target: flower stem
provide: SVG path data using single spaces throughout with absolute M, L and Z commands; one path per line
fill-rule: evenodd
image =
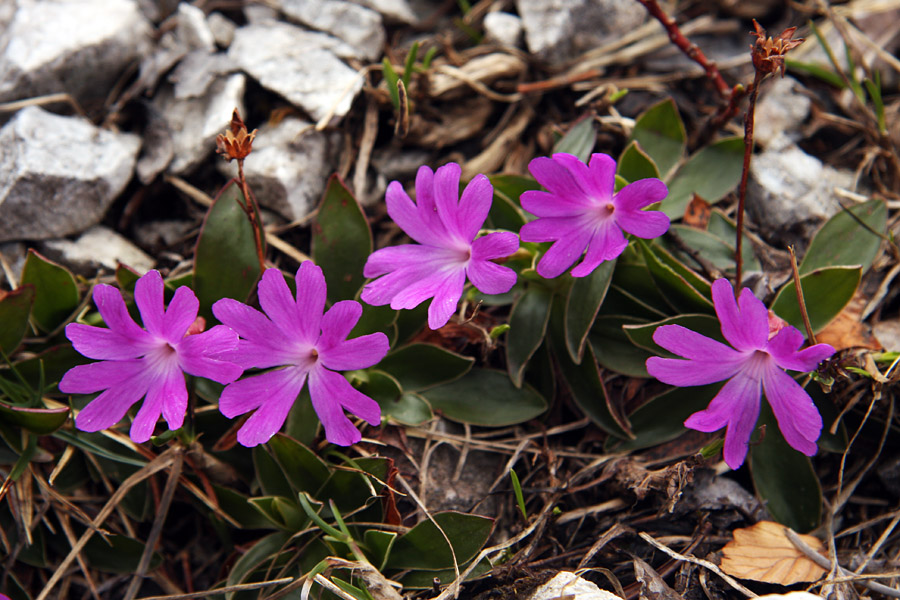
M 815 345 L 816 341 L 806 307 L 798 269 L 796 256 L 792 245 L 787 247 L 790 254 L 792 273 L 798 304 L 807 334 L 809 345 Z
M 238 181 L 244 200 L 242 207 L 250 221 L 253 232 L 255 245 L 261 273 L 265 271 L 265 254 L 262 237 L 262 227 L 257 204 L 255 198 L 250 192 L 246 180 L 243 167 L 243 159 L 237 159 L 238 169 L 239 174 Z
M 744 152 L 742 172 L 740 181 L 737 214 L 735 254 L 736 271 L 734 291 L 736 295 L 740 293 L 743 263 L 742 256 L 744 218 L 745 208 L 746 192 L 753 147 L 753 136 L 755 109 L 759 85 L 766 74 L 757 70 L 749 91 L 749 100 L 744 122 Z

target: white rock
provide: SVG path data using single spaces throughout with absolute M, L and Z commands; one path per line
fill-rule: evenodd
M 377 11 L 384 16 L 388 20 L 402 23 L 411 24 L 417 22 L 419 19 L 407 0 L 351 0 L 355 3 Z
M 231 119 L 232 113 L 236 107 L 243 115 L 243 95 L 247 79 L 241 74 L 234 74 L 229 76 L 217 79 L 202 97 L 183 99 L 176 99 L 172 88 L 165 86 L 159 91 L 153 101 L 154 108 L 165 117 L 172 136 L 174 157 L 168 169 L 172 174 L 183 174 L 192 170 L 210 155 L 215 149 L 215 137 L 225 131 Z
M 223 48 L 227 48 L 233 40 L 237 26 L 228 18 L 218 12 L 212 12 L 207 17 L 207 24 L 214 37 L 216 44 Z
M 18 112 L 0 131 L 0 218 L 0 241 L 57 238 L 82 231 L 101 220 L 105 212 L 131 178 L 141 142 L 137 135 L 122 133 L 115 133 L 98 128 L 85 119 L 55 115 L 36 107 L 28 107 Z
M 296 117 L 288 117 L 275 126 L 265 125 L 260 128 L 254 141 L 252 153 L 245 159 L 244 168 L 249 186 L 260 203 L 278 213 L 290 221 L 295 221 L 307 216 L 320 200 L 328 178 L 335 169 L 341 137 L 337 134 L 315 131 L 313 124 Z M 220 169 L 227 177 L 234 177 L 238 174 L 235 162 L 220 161 Z
M 516 5 L 524 25 L 526 42 L 530 51 L 549 63 L 558 64 L 574 58 L 586 51 L 615 40 L 639 26 L 646 18 L 646 12 L 639 3 L 619 0 L 516 0 Z
M 176 34 L 179 40 L 190 50 L 205 50 L 212 53 L 216 48 L 215 39 L 202 10 L 185 2 L 181 2 L 178 6 L 177 13 L 177 19 Z
M 0 243 L 0 254 L 5 262 L 5 266 L 2 272 L 0 272 L 0 281 L 6 282 L 0 289 L 10 290 L 13 286 L 6 278 L 5 267 L 8 267 L 17 284 L 20 281 L 26 259 L 28 248 L 24 243 L 18 242 L 9 242 L 7 243 Z
M 291 20 L 306 26 L 329 34 L 345 42 L 356 51 L 356 58 L 372 61 L 376 60 L 381 56 L 385 42 L 385 32 L 380 14 L 375 11 L 344 0 L 280 0 L 281 11 Z
M 114 271 L 120 263 L 128 266 L 139 272 L 144 272 L 153 268 L 155 261 L 127 239 L 107 227 L 98 225 L 89 229 L 74 241 L 66 239 L 46 241 L 43 245 L 48 255 L 58 254 L 60 261 L 78 270 L 92 272 L 101 267 Z
M 516 47 L 520 45 L 523 33 L 523 26 L 521 18 L 515 15 L 509 13 L 497 11 L 489 13 L 485 16 L 483 23 L 485 31 L 485 41 L 492 42 L 505 46 Z
M 785 148 L 802 137 L 800 127 L 809 114 L 811 102 L 808 96 L 797 92 L 801 85 L 792 77 L 777 78 L 764 92 L 756 108 L 755 118 L 754 139 L 762 147 L 773 150 Z
M 230 58 L 264 87 L 280 94 L 305 111 L 317 122 L 331 113 L 338 118 L 345 115 L 363 84 L 361 76 L 336 57 L 344 53 L 354 53 L 351 47 L 328 35 L 304 30 L 284 23 L 266 23 L 245 26 L 235 31 L 235 38 L 228 52 Z
M 18 7 L 10 24 L 0 35 L 0 101 L 20 99 L 48 93 L 67 92 L 83 102 L 102 100 L 127 66 L 150 51 L 152 27 L 132 0 L 18 0 Z
M 837 187 L 850 189 L 853 184 L 853 174 L 847 171 L 839 171 L 822 163 L 819 159 L 805 153 L 795 145 L 779 150 L 768 150 L 755 156 L 751 163 L 747 204 L 748 211 L 766 238 L 780 240 L 787 236 L 800 235 L 808 240 L 818 224 L 842 209 L 833 190 Z
M 563 597 L 569 600 L 623 600 L 616 595 L 602 589 L 592 582 L 582 578 L 571 572 L 561 571 L 546 583 L 539 587 L 529 596 L 527 600 L 558 600 Z
M 257 24 L 277 22 L 279 18 L 278 11 L 271 6 L 258 3 L 247 3 L 243 11 L 248 24 Z
M 214 81 L 236 69 L 233 63 L 224 52 L 210 52 L 201 49 L 193 51 L 185 55 L 167 79 L 175 85 L 174 92 L 175 98 L 180 99 L 202 97 Z

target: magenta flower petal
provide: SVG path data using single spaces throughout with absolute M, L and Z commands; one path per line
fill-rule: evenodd
M 189 287 L 177 289 L 167 311 L 164 305 L 162 278 L 158 272 L 150 271 L 138 280 L 135 287 L 135 299 L 147 330 L 141 329 L 130 317 L 120 292 L 111 286 L 95 286 L 93 298 L 109 329 L 70 324 L 65 331 L 76 350 L 91 358 L 104 358 L 103 362 L 74 367 L 63 376 L 58 387 L 63 393 L 90 393 L 106 389 L 76 416 L 76 427 L 86 431 L 96 431 L 112 426 L 124 417 L 130 407 L 144 397 L 144 401 L 132 423 L 131 434 L 136 443 L 149 440 L 161 413 L 173 429 L 182 425 L 187 404 L 184 372 L 226 383 L 238 378 L 243 368 L 221 357 L 235 350 L 238 336 L 224 327 L 217 327 L 209 332 L 185 336 L 196 319 L 199 303 Z
M 684 426 L 706 432 L 712 432 L 726 426 L 724 457 L 727 464 L 735 470 L 742 464 L 747 452 L 747 444 L 759 416 L 761 395 L 764 390 L 785 439 L 791 447 L 808 455 L 814 454 L 822 426 L 822 420 L 811 398 L 783 369 L 811 370 L 835 350 L 823 343 L 799 351 L 804 336 L 794 328 L 786 325 L 769 340 L 769 317 L 764 305 L 747 289 L 743 289 L 739 300 L 735 301 L 732 286 L 721 278 L 712 284 L 714 307 L 719 317 L 723 334 L 736 350 L 677 325 L 660 326 L 653 334 L 655 343 L 687 360 L 652 357 L 646 363 L 648 372 L 661 381 L 678 386 L 702 385 L 729 379 L 706 410 L 695 413 L 685 421 Z
M 389 214 L 400 227 L 418 243 L 377 250 L 369 256 L 363 271 L 365 276 L 375 279 L 367 283 L 360 296 L 365 303 L 377 306 L 388 304 L 395 310 L 414 308 L 428 299 L 433 299 L 429 308 L 429 328 L 436 329 L 445 325 L 455 311 L 465 285 L 467 274 L 474 274 L 471 282 L 483 291 L 482 284 L 491 290 L 511 288 L 515 278 L 513 271 L 488 262 L 514 254 L 518 248 L 518 238 L 512 233 L 494 233 L 475 239 L 489 213 L 494 191 L 487 177 L 479 175 L 469 182 L 460 197 L 459 184 L 461 169 L 456 163 L 450 163 L 433 172 L 424 166 L 419 169 L 416 180 L 416 201 L 414 205 L 396 181 L 389 186 L 386 198 Z
M 343 376 L 323 368 L 316 368 L 310 374 L 310 397 L 316 413 L 323 425 L 328 441 L 335 444 L 347 446 L 358 442 L 362 438 L 360 433 L 345 414 L 344 409 L 358 415 L 374 426 L 380 424 L 380 408 L 376 402 L 353 388 Z
M 588 166 L 573 155 L 558 152 L 552 159 L 538 158 L 529 164 L 530 171 L 549 192 L 524 192 L 521 197 L 521 206 L 539 218 L 521 227 L 520 236 L 523 241 L 535 242 L 556 241 L 541 258 L 536 271 L 545 278 L 557 277 L 574 264 L 587 251 L 585 258 L 571 273 L 574 278 L 588 276 L 603 262 L 615 259 L 627 246 L 623 230 L 645 238 L 657 237 L 668 230 L 669 221 L 663 212 L 638 210 L 661 199 L 667 194 L 666 186 L 659 179 L 646 179 L 632 183 L 618 193 L 614 193 L 616 162 L 605 154 L 593 154 Z
M 763 385 L 767 399 L 772 408 L 783 436 L 790 446 L 808 456 L 814 455 L 817 450 L 816 440 L 819 438 L 823 424 L 820 414 L 811 398 L 796 381 L 781 369 L 772 366 L 764 372 Z
M 378 363 L 390 349 L 387 336 L 377 333 L 346 340 L 359 319 L 363 308 L 356 301 L 337 302 L 326 314 L 322 314 L 327 293 L 322 269 L 307 260 L 298 269 L 296 277 L 296 300 L 285 294 L 284 277 L 275 269 L 268 269 L 258 288 L 259 300 L 266 314 L 252 316 L 253 326 L 235 324 L 242 336 L 236 352 L 242 363 L 284 367 L 227 384 L 220 398 L 219 407 L 224 416 L 231 417 L 255 411 L 237 433 L 238 442 L 248 447 L 268 441 L 282 426 L 292 405 L 308 379 L 313 405 L 325 428 L 329 440 L 335 443 L 355 443 L 349 439 L 359 439 L 359 432 L 334 436 L 328 431 L 344 421 L 355 431 L 342 410 L 356 412 L 374 424 L 380 423 L 380 409 L 375 402 L 354 389 L 343 377 L 329 369 L 363 369 Z M 214 305 L 214 313 L 227 325 L 257 311 L 240 309 L 234 302 L 222 300 Z M 342 380 L 351 391 L 322 383 L 323 378 L 330 381 L 332 377 Z M 264 337 L 273 327 L 286 333 L 274 341 Z M 340 394 L 330 396 L 321 390 L 339 389 Z
M 637 213 L 639 210 L 656 202 L 662 201 L 668 195 L 668 190 L 665 184 L 661 180 L 653 178 L 638 180 L 625 186 L 616 194 L 615 201 L 616 210 L 632 214 Z M 661 214 L 650 210 L 650 214 Z
M 586 254 L 582 262 L 571 271 L 572 277 L 583 277 L 589 275 L 603 262 L 617 258 L 624 250 L 628 243 L 623 234 L 621 229 L 613 223 L 609 222 L 598 228 L 594 233 L 588 245 Z

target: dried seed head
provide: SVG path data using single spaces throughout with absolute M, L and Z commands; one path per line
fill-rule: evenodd
M 766 31 L 754 20 L 755 31 L 750 34 L 758 36 L 755 44 L 751 45 L 751 54 L 754 67 L 758 72 L 765 74 L 774 73 L 780 71 L 783 78 L 785 69 L 785 61 L 784 57 L 787 52 L 801 44 L 805 40 L 801 38 L 796 40 L 791 39 L 797 27 L 790 27 L 774 38 L 766 36 Z
M 245 123 L 240 117 L 237 109 L 235 109 L 230 124 L 230 129 L 223 134 L 219 134 L 216 138 L 217 148 L 217 152 L 221 154 L 229 161 L 233 159 L 242 160 L 248 156 L 252 150 L 252 143 L 258 130 L 248 133 Z

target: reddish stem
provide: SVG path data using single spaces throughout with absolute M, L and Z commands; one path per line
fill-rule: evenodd
M 728 98 L 731 94 L 731 88 L 724 80 L 714 61 L 707 58 L 700 48 L 688 40 L 681 31 L 674 19 L 667 15 L 655 0 L 636 0 L 643 5 L 650 15 L 657 19 L 664 27 L 671 41 L 689 58 L 701 66 L 705 71 L 707 76 L 715 85 L 719 94 L 724 98 Z
M 736 265 L 735 288 L 735 295 L 739 294 L 742 280 L 742 248 L 746 191 L 753 146 L 753 135 L 755 112 L 755 106 L 758 94 L 759 84 L 766 75 L 757 69 L 750 89 L 748 106 L 744 121 L 744 152 L 742 174 L 739 189 L 737 216 L 735 261 Z
M 243 168 L 243 159 L 237 159 L 239 174 L 238 182 L 240 186 L 244 201 L 242 208 L 248 216 L 253 231 L 256 250 L 261 272 L 265 272 L 265 255 L 263 247 L 261 222 L 256 218 L 259 214 L 255 199 L 250 192 L 246 180 Z

